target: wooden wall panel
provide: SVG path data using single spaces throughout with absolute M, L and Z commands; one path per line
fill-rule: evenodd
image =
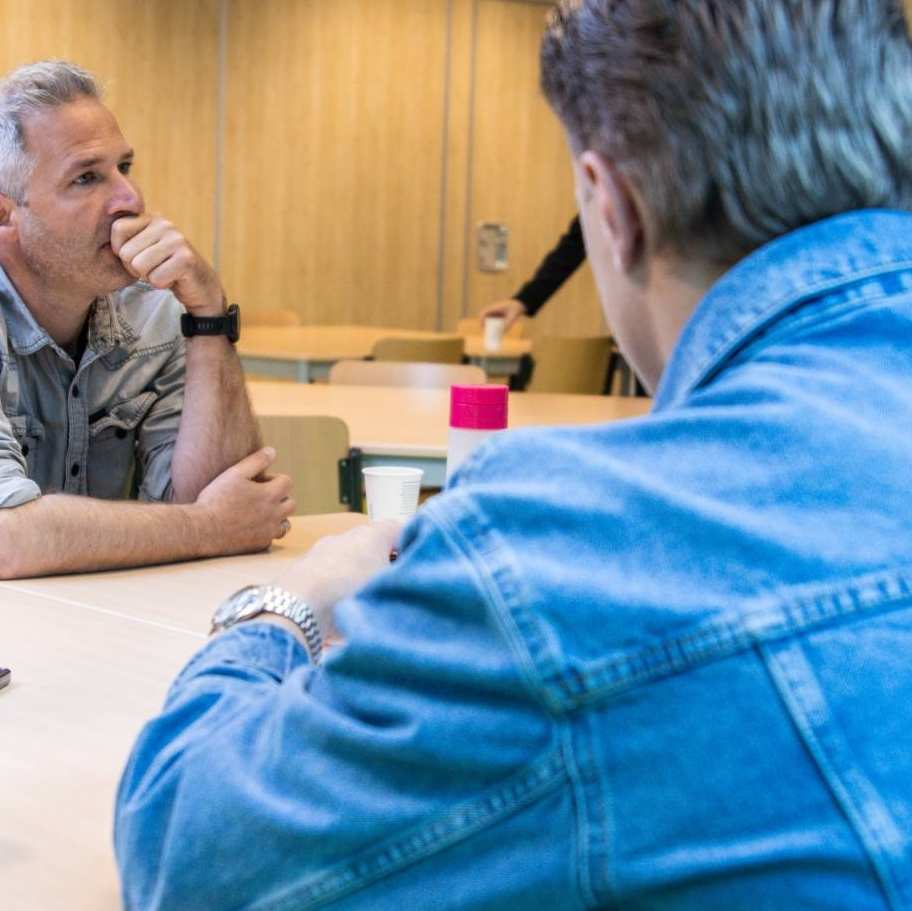
M 246 307 L 292 307 L 306 322 L 382 324 L 434 329 L 437 317 L 447 0 L 232 0 L 228 49 L 227 125 L 222 233 L 222 271 L 231 294 Z
M 5 72 L 21 64 L 49 57 L 69 59 L 91 70 L 106 87 L 106 101 L 117 116 L 125 136 L 137 151 L 135 174 L 150 207 L 169 216 L 208 257 L 212 256 L 214 227 L 218 13 L 218 0 L 81 0 L 74 2 L 55 0 L 0 0 L 0 70 Z
M 446 134 L 446 195 L 444 211 L 441 275 L 441 328 L 453 331 L 458 320 L 464 315 L 467 245 L 466 225 L 469 214 L 469 194 L 472 111 L 472 80 L 477 20 L 477 0 L 451 0 L 449 29 L 450 41 L 448 60 L 448 96 Z
M 539 87 L 538 50 L 546 13 L 541 4 L 511 0 L 478 0 L 475 78 L 474 132 L 470 221 L 471 240 L 466 312 L 477 313 L 485 304 L 514 294 L 565 230 L 576 209 L 570 158 L 559 122 L 542 97 Z M 595 335 L 606 331 L 592 275 L 585 264 L 531 323 L 532 335 Z M 504 222 L 510 229 L 509 269 L 501 273 L 479 273 L 475 259 L 475 226 L 482 221 Z

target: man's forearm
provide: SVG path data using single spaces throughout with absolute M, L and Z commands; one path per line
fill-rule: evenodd
M 205 508 L 196 505 L 176 506 L 119 501 L 115 502 L 56 494 L 45 496 L 17 508 L 0 510 L 0 578 L 9 579 L 71 572 L 92 571 L 190 559 L 212 554 L 212 520 Z
M 258 428 L 252 413 L 239 360 L 232 345 L 223 337 L 195 337 L 186 341 L 186 372 L 183 411 L 172 460 L 172 485 L 175 503 L 191 503 L 213 478 L 257 449 L 260 445 Z

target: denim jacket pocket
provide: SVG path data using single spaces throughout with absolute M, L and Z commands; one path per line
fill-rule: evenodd
M 133 497 L 140 481 L 136 476 L 135 446 L 138 427 L 158 397 L 150 391 L 111 407 L 107 412 L 89 424 L 88 495 L 104 499 L 123 499 Z

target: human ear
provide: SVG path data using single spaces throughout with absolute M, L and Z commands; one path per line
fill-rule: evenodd
M 597 230 L 603 231 L 607 247 L 611 252 L 614 268 L 619 273 L 628 273 L 638 266 L 645 254 L 644 221 L 638 206 L 637 198 L 628 180 L 613 163 L 598 153 L 590 150 L 582 153 L 579 158 L 579 168 L 581 176 L 580 192 L 585 201 L 593 200 Z

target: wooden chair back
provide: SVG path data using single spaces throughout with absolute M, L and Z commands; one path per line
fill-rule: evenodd
M 400 337 L 389 337 L 380 339 L 374 344 L 372 355 L 374 360 L 383 361 L 399 361 L 454 364 L 461 363 L 464 351 L 464 339 L 459 335 L 427 339 Z
M 350 448 L 349 429 L 343 420 L 333 416 L 268 415 L 257 417 L 264 443 L 276 449 L 277 456 L 269 473 L 289 475 L 294 483 L 295 514 L 319 514 L 346 511 L 361 511 L 360 482 L 360 461 Z
M 532 351 L 534 367 L 528 391 L 540 393 L 559 393 L 602 394 L 605 384 L 610 356 L 614 346 L 611 336 L 573 338 L 543 337 L 534 341 Z
M 485 371 L 479 366 L 430 363 L 353 360 L 343 360 L 334 364 L 329 371 L 329 383 L 339 385 L 386 386 L 436 388 L 447 388 L 453 385 L 481 385 L 487 382 Z

